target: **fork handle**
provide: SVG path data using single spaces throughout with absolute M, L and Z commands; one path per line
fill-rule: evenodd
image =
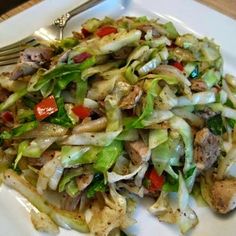
M 63 39 L 63 32 L 64 28 L 69 20 L 73 17 L 84 11 L 97 5 L 106 0 L 89 0 L 74 9 L 65 14 L 64 14 L 60 17 L 55 20 L 54 21 L 54 25 L 58 26 L 60 31 L 60 34 L 59 38 L 60 40 Z
M 89 0 L 87 1 L 76 8 L 68 12 L 69 16 L 67 21 L 71 18 L 82 12 L 87 10 L 87 9 L 91 8 L 104 1 L 105 0 Z
M 66 25 L 69 20 L 70 19 L 75 16 L 82 12 L 87 10 L 88 9 L 93 7 L 106 0 L 89 0 L 84 3 L 80 5 L 74 9 L 70 11 L 69 12 L 64 14 L 60 17 L 58 18 L 54 21 L 54 25 L 58 26 L 61 30 L 62 32 L 63 30 L 63 29 Z

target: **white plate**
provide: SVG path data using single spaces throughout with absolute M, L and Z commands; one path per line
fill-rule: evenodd
M 207 36 L 214 39 L 221 47 L 225 63 L 225 72 L 229 72 L 236 75 L 236 52 L 235 48 L 236 28 L 236 21 L 196 2 L 191 0 L 135 0 L 131 1 L 125 0 L 107 0 L 107 1 L 73 19 L 68 25 L 67 34 L 77 29 L 82 21 L 91 17 L 102 17 L 107 16 L 118 17 L 122 15 L 145 15 L 151 17 L 157 17 L 164 21 L 170 21 L 174 22 L 180 32 L 191 32 L 199 36 Z M 78 3 L 84 1 L 72 0 L 46 0 L 41 3 L 26 11 L 0 24 L 0 47 L 10 43 L 28 35 L 37 29 L 47 24 L 66 11 L 75 7 Z M 14 191 L 2 186 L 0 190 L 0 235 L 16 236 L 37 236 L 42 235 L 34 230 L 30 220 L 29 214 L 30 204 L 22 197 Z M 194 207 L 200 221 L 198 225 L 188 236 L 235 236 L 235 230 L 236 214 L 234 213 L 226 217 L 220 217 L 214 214 L 207 208 L 195 205 Z M 134 234 L 140 236 L 154 235 L 171 236 L 179 235 L 176 227 L 160 223 L 144 209 L 147 202 L 140 204 L 135 215 L 138 223 L 129 230 Z M 60 236 L 71 235 L 69 236 L 82 235 L 76 232 L 61 229 Z

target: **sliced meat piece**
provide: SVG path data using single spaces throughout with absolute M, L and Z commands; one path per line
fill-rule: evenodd
M 119 107 L 124 110 L 126 109 L 130 109 L 135 107 L 135 106 L 139 101 L 142 95 L 142 90 L 139 86 L 135 85 L 130 93 L 121 100 Z
M 211 189 L 211 192 L 212 204 L 216 211 L 222 214 L 225 214 L 231 211 L 236 208 L 236 179 L 227 179 L 229 180 L 216 181 L 213 185 Z
M 125 144 L 125 148 L 130 158 L 133 163 L 133 164 L 138 165 L 144 162 L 149 160 L 150 158 L 151 152 L 148 147 L 142 140 L 137 140 L 139 141 L 127 142 Z
M 198 79 L 195 79 L 191 80 L 191 90 L 197 92 L 199 92 L 204 91 L 208 89 L 207 84 L 202 80 Z
M 34 74 L 39 68 L 39 65 L 34 62 L 25 62 L 17 64 L 15 68 L 11 74 L 10 77 L 11 80 L 15 80 L 23 76 L 30 75 Z
M 49 47 L 43 46 L 39 46 L 41 47 L 34 47 L 28 48 L 23 51 L 20 56 L 20 61 L 23 62 L 34 62 L 38 64 L 38 65 L 42 65 L 50 61 L 53 55 L 53 49 Z
M 82 175 L 77 177 L 76 180 L 76 181 L 79 191 L 83 191 L 92 181 L 93 179 L 93 175 L 91 174 L 84 174 Z
M 219 156 L 220 154 L 220 141 L 219 137 L 211 133 L 209 129 L 207 128 L 203 128 L 203 129 L 197 132 L 195 137 L 194 144 L 194 157 L 196 165 L 199 170 L 204 170 L 208 169 L 212 166 Z
M 23 51 L 20 56 L 20 63 L 17 64 L 15 68 L 11 74 L 10 79 L 15 80 L 23 76 L 30 75 L 34 74 L 39 68 L 46 64 L 48 64 L 53 56 L 53 49 L 49 47 L 43 46 L 39 46 L 41 47 L 34 47 L 28 48 Z
M 53 151 L 45 151 L 40 158 L 28 158 L 28 161 L 29 165 L 37 167 L 41 167 L 45 165 L 46 163 L 52 159 L 53 159 L 54 155 L 55 155 L 55 151 L 51 150 Z

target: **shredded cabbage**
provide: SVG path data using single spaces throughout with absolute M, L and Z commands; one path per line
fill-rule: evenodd
M 215 93 L 213 92 L 207 91 L 209 92 L 201 92 L 193 94 L 191 98 L 184 96 L 177 98 L 178 101 L 177 106 L 182 106 L 197 105 L 206 104 L 215 102 L 216 98 L 215 97 Z
M 60 159 L 62 166 L 68 168 L 68 167 L 72 167 L 80 164 L 81 163 L 80 160 L 83 155 L 90 150 L 90 147 L 83 147 L 77 146 L 79 147 L 73 146 L 63 146 L 61 151 L 61 155 Z
M 189 195 L 185 182 L 181 173 L 179 175 L 179 183 L 178 198 L 178 202 L 179 210 L 181 211 L 177 211 L 177 223 L 180 229 L 181 233 L 185 234 L 187 232 L 191 229 L 198 223 L 198 219 L 196 213 L 190 208 L 189 203 Z
M 124 174 L 121 175 L 114 172 L 107 172 L 107 178 L 109 183 L 113 183 L 117 182 L 121 180 L 125 180 L 130 179 L 134 176 L 142 169 L 142 165 L 136 167 L 135 168 L 134 166 L 132 172 L 128 174 L 124 175 Z
M 168 133 L 167 129 L 157 129 L 155 130 L 151 130 L 149 133 L 149 142 L 148 140 L 149 148 L 152 149 L 153 149 L 163 143 L 167 141 L 168 137 Z
M 39 173 L 39 177 L 37 183 L 37 192 L 42 195 L 43 193 L 47 188 L 47 186 L 54 190 L 56 189 L 61 177 L 63 173 L 63 168 L 61 165 L 60 159 L 58 155 L 58 153 L 56 153 L 53 159 L 49 161 L 40 169 Z
M 8 169 L 5 173 L 4 178 L 4 183 L 8 185 L 10 187 L 18 191 L 24 196 L 40 211 L 47 214 L 56 224 L 64 228 L 69 229 L 74 229 L 84 233 L 88 232 L 88 228 L 87 223 L 86 223 L 84 218 L 81 213 L 78 213 L 61 210 L 51 205 L 47 202 L 37 193 L 36 189 L 13 171 Z
M 179 117 L 175 116 L 170 120 L 170 124 L 171 128 L 178 131 L 182 137 L 185 147 L 185 159 L 184 170 L 185 174 L 189 169 L 191 169 L 194 164 L 193 163 L 193 146 L 192 148 L 193 139 L 191 129 L 187 122 L 183 119 Z
M 119 49 L 132 43 L 134 43 L 140 40 L 141 36 L 141 31 L 137 30 L 132 30 L 129 32 L 121 32 L 113 35 L 109 35 L 104 37 L 98 42 L 99 44 L 98 46 L 100 51 L 104 54 L 114 52 L 119 50 Z
M 65 145 L 87 145 L 102 146 L 106 146 L 110 144 L 121 132 L 121 130 L 117 130 L 119 131 L 109 132 L 101 132 L 95 133 L 91 132 L 87 132 L 79 134 L 73 134 L 68 137 L 66 137 L 62 140 L 62 144 Z

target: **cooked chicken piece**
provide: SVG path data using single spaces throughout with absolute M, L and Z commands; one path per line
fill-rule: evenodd
M 55 153 L 55 151 L 51 150 L 53 151 L 45 151 L 40 158 L 28 158 L 28 164 L 32 166 L 38 167 L 42 167 L 43 166 L 54 157 Z
M 33 62 L 25 62 L 21 63 L 18 63 L 15 68 L 11 74 L 10 78 L 11 80 L 15 80 L 23 76 L 35 74 L 34 73 L 39 69 L 39 65 L 37 63 Z
M 39 65 L 42 65 L 50 61 L 53 55 L 53 49 L 49 47 L 43 46 L 41 47 L 34 47 L 28 48 L 23 51 L 20 56 L 20 61 L 23 62 L 34 62 Z
M 202 80 L 198 79 L 195 79 L 191 80 L 191 90 L 197 92 L 199 92 L 204 91 L 208 89 L 207 84 Z
M 49 47 L 44 46 L 42 47 L 34 47 L 28 48 L 23 51 L 20 56 L 20 63 L 17 64 L 15 68 L 11 74 L 10 79 L 15 80 L 23 76 L 30 75 L 34 74 L 39 68 L 47 63 L 49 63 L 53 55 L 53 49 Z
M 211 133 L 208 128 L 203 128 L 203 129 L 197 132 L 195 137 L 194 144 L 194 157 L 196 165 L 199 170 L 204 170 L 208 169 L 212 166 L 219 156 L 220 154 L 220 141 L 219 137 Z
M 76 180 L 76 181 L 79 191 L 83 191 L 92 181 L 93 179 L 93 175 L 91 174 L 84 174 L 82 175 L 77 177 Z
M 151 152 L 144 142 L 141 140 L 137 140 L 139 141 L 127 142 L 125 144 L 125 148 L 128 153 L 130 158 L 133 163 L 133 164 L 138 165 L 144 162 L 149 160 L 150 158 Z
M 216 181 L 213 185 L 211 189 L 211 192 L 212 204 L 216 211 L 222 214 L 225 214 L 231 211 L 236 208 L 236 179 L 227 179 L 229 180 Z
M 128 95 L 123 98 L 122 99 L 119 106 L 122 109 L 129 109 L 133 108 L 137 104 L 140 99 L 142 95 L 142 91 L 140 87 L 136 85 L 133 88 L 133 89 Z

